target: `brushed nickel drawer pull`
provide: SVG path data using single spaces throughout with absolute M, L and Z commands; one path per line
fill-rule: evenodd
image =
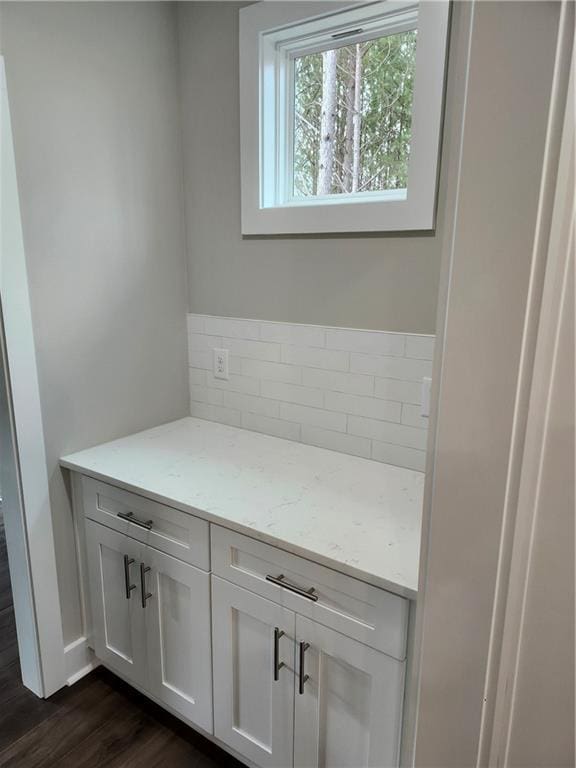
M 303 641 L 299 643 L 299 694 L 302 695 L 304 694 L 304 687 L 305 683 L 309 680 L 309 675 L 305 675 L 305 653 L 310 647 L 309 643 L 303 642 Z
M 282 574 L 276 577 L 269 575 L 266 576 L 266 580 L 276 585 L 284 588 L 307 599 L 317 602 L 319 598 L 313 587 L 307 590 L 304 589 L 285 581 L 285 576 Z
M 132 590 L 136 589 L 136 585 L 130 583 L 130 565 L 134 564 L 134 559 L 129 557 L 128 555 L 124 555 L 124 571 L 125 589 L 125 593 L 126 599 L 130 599 Z
M 118 512 L 117 515 L 120 518 L 140 527 L 151 530 L 153 526 L 153 520 L 144 521 L 139 519 L 135 517 L 133 512 L 128 512 L 126 513 L 122 512 Z
M 280 630 L 278 627 L 275 627 L 274 632 L 274 660 L 273 664 L 274 670 L 274 681 L 279 681 L 279 673 L 280 669 L 286 666 L 284 662 L 279 662 L 279 641 L 281 637 L 285 635 L 285 632 Z
M 146 608 L 147 600 L 153 596 L 152 593 L 146 593 L 146 583 L 145 574 L 151 570 L 151 568 L 147 566 L 146 567 L 144 563 L 140 563 L 141 592 L 141 603 L 143 608 Z

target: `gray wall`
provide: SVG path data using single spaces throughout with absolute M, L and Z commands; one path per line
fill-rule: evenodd
M 559 2 L 477 2 L 474 11 L 458 199 L 453 230 L 453 245 L 447 248 L 443 265 L 442 291 L 448 291 L 445 332 L 436 344 L 443 371 L 436 378 L 437 410 L 432 419 L 429 445 L 434 445 L 434 472 L 428 471 L 424 513 L 425 531 L 418 597 L 423 598 L 421 676 L 415 765 L 420 768 L 476 766 L 483 711 L 483 693 L 491 648 L 490 638 L 504 511 L 514 496 L 514 477 L 508 477 L 511 447 L 517 449 L 523 414 L 515 412 L 525 319 L 531 286 L 535 232 L 560 6 Z
M 5 56 L 31 296 L 62 603 L 65 643 L 81 634 L 69 497 L 57 462 L 60 455 L 185 415 L 188 409 L 185 329 L 184 234 L 181 200 L 180 132 L 177 93 L 176 37 L 173 6 L 162 3 L 2 3 L 0 23 L 2 52 Z
M 435 332 L 442 226 L 438 227 L 435 235 L 425 234 L 400 236 L 242 239 L 240 225 L 239 91 L 238 82 L 238 3 L 220 3 L 180 3 L 178 7 L 188 245 L 190 311 L 199 313 L 424 333 Z M 450 134 L 459 129 L 451 120 L 451 81 L 450 77 L 447 114 L 446 146 L 450 147 Z M 446 182 L 442 177 L 438 222 L 442 222 Z

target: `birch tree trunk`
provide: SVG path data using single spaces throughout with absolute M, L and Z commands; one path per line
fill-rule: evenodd
M 344 145 L 343 172 L 342 177 L 344 190 L 351 193 L 352 187 L 353 144 L 353 121 L 355 97 L 355 66 L 356 57 L 350 48 L 346 48 L 346 67 L 346 92 L 345 99 L 346 119 Z
M 336 98 L 337 50 L 328 50 L 323 53 L 323 75 L 320 142 L 318 182 L 317 187 L 317 195 L 331 194 L 332 189 L 332 181 L 334 161 L 335 128 L 336 118 Z
M 353 156 L 352 171 L 352 192 L 357 192 L 359 187 L 360 177 L 361 125 L 362 116 L 361 111 L 361 89 L 362 67 L 363 49 L 362 44 L 356 44 L 355 71 L 354 81 L 355 81 L 354 95 L 353 124 L 353 148 L 352 152 Z

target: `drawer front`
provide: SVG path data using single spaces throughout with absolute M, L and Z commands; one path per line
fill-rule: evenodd
M 93 520 L 204 570 L 209 571 L 210 565 L 209 524 L 205 521 L 176 509 L 84 476 L 82 480 L 84 516 Z
M 308 617 L 400 660 L 405 660 L 409 611 L 408 600 L 285 551 L 218 526 L 211 525 L 212 568 L 214 573 L 304 616 Z

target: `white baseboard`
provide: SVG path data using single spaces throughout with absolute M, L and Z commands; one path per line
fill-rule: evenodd
M 82 636 L 66 646 L 64 650 L 66 681 L 67 685 L 71 686 L 94 669 L 100 664 L 89 647 L 87 638 Z

